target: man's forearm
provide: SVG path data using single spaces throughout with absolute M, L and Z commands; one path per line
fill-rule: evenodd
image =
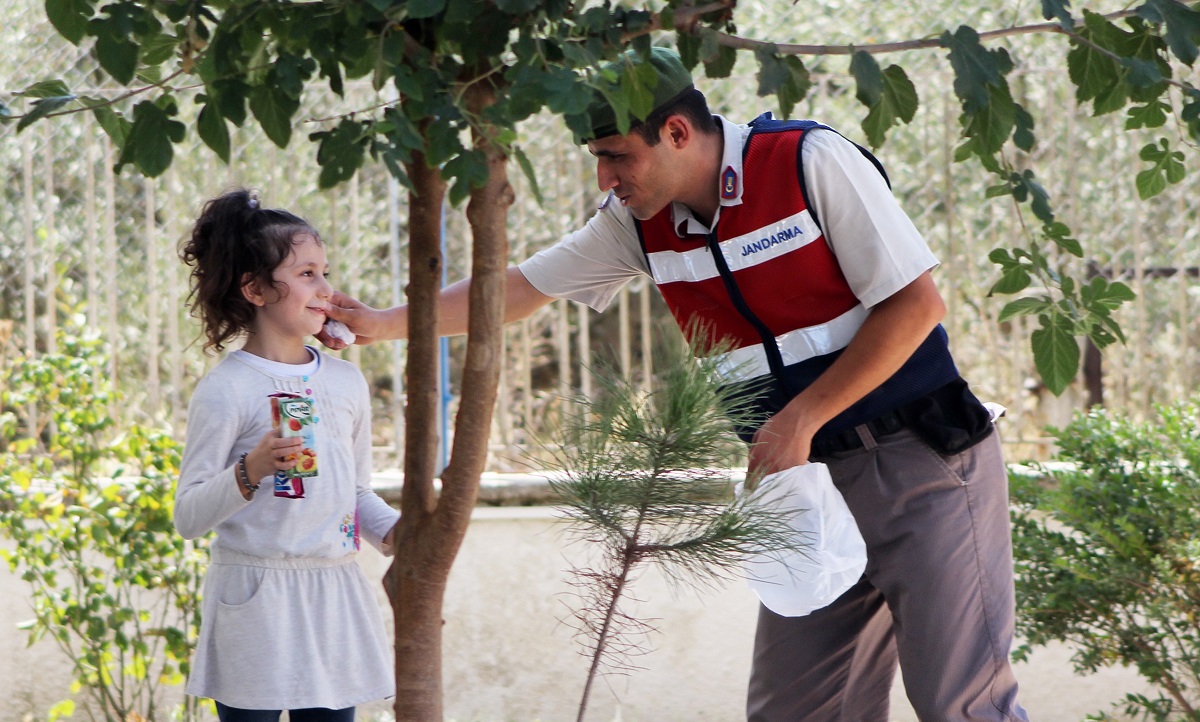
M 805 463 L 810 452 L 812 438 L 823 425 L 886 381 L 906 362 L 944 316 L 945 306 L 930 276 L 927 272 L 909 285 L 873 308 L 854 338 L 835 362 L 818 378 L 761 427 L 755 437 L 750 461 L 751 471 L 765 474 Z
M 794 400 L 809 418 L 814 431 L 881 385 L 903 366 L 944 316 L 945 306 L 928 273 L 892 297 L 882 302 L 873 309 L 852 341 L 830 368 Z
M 465 278 L 443 289 L 439 297 L 438 316 L 438 333 L 442 336 L 462 335 L 468 333 L 469 313 L 470 278 Z M 509 323 L 526 318 L 553 300 L 533 287 L 516 266 L 510 266 L 506 272 L 505 309 L 504 322 Z M 408 329 L 408 306 L 400 306 L 382 312 L 388 314 L 387 329 L 398 334 L 392 338 L 406 338 Z

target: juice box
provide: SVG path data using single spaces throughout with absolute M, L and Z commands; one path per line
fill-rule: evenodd
M 312 399 L 294 394 L 279 393 L 270 397 L 273 426 L 279 430 L 281 437 L 302 437 L 303 443 L 294 467 L 281 473 L 290 479 L 313 477 L 318 475 L 317 455 L 315 449 L 315 411 Z

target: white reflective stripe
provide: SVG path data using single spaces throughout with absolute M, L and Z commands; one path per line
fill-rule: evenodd
M 695 282 L 710 279 L 718 276 L 717 267 L 706 245 L 685 252 L 663 251 L 647 254 L 653 278 L 658 285 L 680 281 Z
M 730 270 L 736 272 L 776 258 L 803 247 L 821 237 L 820 230 L 813 221 L 810 213 L 806 210 L 746 234 L 720 242 L 720 247 Z M 718 276 L 718 269 L 706 245 L 685 252 L 661 251 L 647 254 L 653 278 L 659 284 L 678 282 L 698 282 Z
M 860 328 L 869 312 L 859 303 L 853 308 L 829 322 L 788 332 L 776 337 L 784 365 L 788 366 L 845 348 Z M 714 357 L 719 374 L 726 380 L 744 380 L 771 373 L 764 346 L 760 343 L 745 347 Z
M 731 271 L 736 272 L 774 259 L 805 246 L 821 237 L 820 229 L 813 221 L 810 213 L 805 210 L 754 231 L 728 240 L 721 243 L 722 252 Z

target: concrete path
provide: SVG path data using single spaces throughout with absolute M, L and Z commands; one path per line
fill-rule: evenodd
M 564 542 L 561 524 L 546 507 L 479 508 L 453 571 L 445 607 L 444 676 L 447 720 L 454 722 L 562 722 L 573 719 L 587 664 L 573 643 L 571 628 L 562 622 L 572 602 L 564 570 L 586 560 L 588 549 Z M 643 669 L 607 678 L 597 688 L 587 718 L 593 722 L 733 722 L 744 717 L 743 704 L 757 601 L 740 582 L 709 595 L 675 590 L 659 575 L 648 571 L 634 584 L 631 611 L 642 618 L 656 620 L 659 631 L 648 640 L 649 653 L 633 661 Z M 70 682 L 69 664 L 53 644 L 44 640 L 29 648 L 16 623 L 31 617 L 26 584 L 4 566 L 0 570 L 0 700 L 0 722 L 21 722 L 41 718 L 52 704 L 65 696 Z M 1069 648 L 1039 649 L 1030 663 L 1017 666 L 1023 701 L 1033 720 L 1044 722 L 1080 722 L 1090 713 L 1105 711 L 1128 691 L 1145 689 L 1135 674 L 1118 668 L 1085 678 L 1072 674 Z M 917 722 L 898 681 L 893 694 L 893 722 Z M 359 558 L 370 579 L 382 579 L 389 562 L 368 549 Z M 391 703 L 381 702 L 360 707 L 360 720 L 386 720 Z M 391 627 L 386 598 L 380 586 L 379 599 Z

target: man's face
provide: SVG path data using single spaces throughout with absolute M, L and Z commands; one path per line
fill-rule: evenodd
M 633 216 L 639 220 L 648 220 L 676 199 L 676 188 L 680 168 L 672 169 L 671 143 L 660 141 L 657 145 L 649 146 L 637 132 L 626 136 L 616 135 L 588 142 L 588 149 L 597 159 L 597 180 L 601 192 L 612 190 L 619 201 L 630 209 Z

